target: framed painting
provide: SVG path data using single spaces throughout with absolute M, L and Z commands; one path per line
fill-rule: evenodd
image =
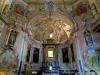
M 33 63 L 39 63 L 39 50 L 40 52 L 39 48 L 34 47 L 36 48 L 34 48 L 33 59 Z
M 56 58 L 57 52 L 56 54 L 56 49 L 54 45 L 46 45 L 46 47 L 44 49 L 44 55 L 46 60 L 55 60 Z
M 64 47 L 66 48 L 62 48 L 62 53 L 63 63 L 69 63 L 70 60 L 69 59 L 68 47 Z
M 49 58 L 53 58 L 54 56 L 53 48 L 48 48 L 48 56 Z

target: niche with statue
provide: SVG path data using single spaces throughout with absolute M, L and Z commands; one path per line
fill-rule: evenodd
M 11 30 L 10 34 L 7 45 L 11 47 L 13 47 L 16 41 L 16 39 L 18 32 L 14 30 Z

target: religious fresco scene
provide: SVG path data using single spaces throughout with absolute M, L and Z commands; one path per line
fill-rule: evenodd
M 100 75 L 100 0 L 0 0 L 0 75 Z

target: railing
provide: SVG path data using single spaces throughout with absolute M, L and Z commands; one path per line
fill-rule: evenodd
M 52 66 L 52 72 L 58 72 L 59 72 L 60 68 L 59 67 L 59 62 L 57 61 L 45 61 L 47 62 L 43 62 L 42 65 L 42 69 L 46 72 L 51 72 L 50 70 L 50 66 Z

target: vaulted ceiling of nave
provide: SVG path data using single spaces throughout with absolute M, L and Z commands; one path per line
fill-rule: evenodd
M 69 9 L 72 4 L 78 1 L 79 0 L 15 0 L 13 4 L 15 5 L 13 5 L 14 9 L 14 12 L 18 15 L 16 16 L 20 15 L 23 16 L 27 18 L 28 21 L 25 21 L 26 19 L 19 20 L 23 17 L 18 18 L 19 22 L 18 20 L 17 23 L 19 24 L 20 22 L 19 21 L 24 22 L 24 26 L 26 22 L 27 26 L 26 24 L 27 30 L 33 37 L 33 38 L 41 42 L 44 42 L 42 41 L 48 39 L 50 34 L 52 33 L 53 35 L 53 40 L 54 38 L 56 42 L 62 42 L 69 39 L 71 31 L 72 31 L 73 26 L 73 22 L 72 22 L 70 17 L 67 11 L 67 10 L 71 10 Z

